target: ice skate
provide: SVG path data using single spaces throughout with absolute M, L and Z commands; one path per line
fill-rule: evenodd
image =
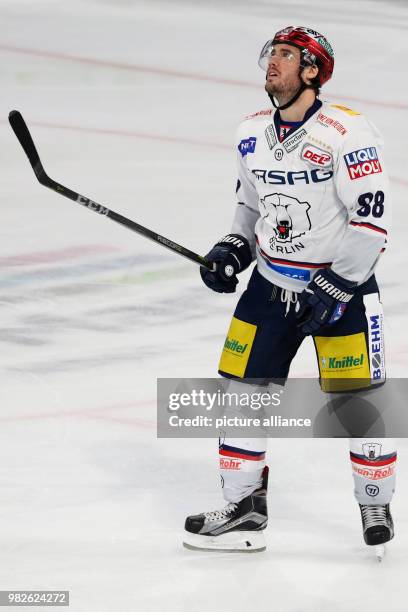
M 230 503 L 222 509 L 187 517 L 185 524 L 185 528 L 183 545 L 188 549 L 227 552 L 260 552 L 266 550 L 266 543 L 263 531 L 267 525 L 267 486 L 268 468 L 264 468 L 262 487 L 237 503 Z
M 367 545 L 374 547 L 375 553 L 378 561 L 382 561 L 386 551 L 385 544 L 391 540 L 394 536 L 394 529 L 393 522 L 389 507 L 389 504 L 383 505 L 367 505 L 359 504 L 362 520 L 364 539 Z

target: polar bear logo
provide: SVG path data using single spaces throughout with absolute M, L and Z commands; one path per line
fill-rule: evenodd
M 311 224 L 308 212 L 311 205 L 307 202 L 301 202 L 297 199 L 284 194 L 274 193 L 266 196 L 260 200 L 260 209 L 261 215 L 265 222 L 272 226 L 274 234 L 272 242 L 285 243 L 289 242 L 305 233 L 311 229 Z
M 363 443 L 362 446 L 363 452 L 366 457 L 371 460 L 375 460 L 378 459 L 381 455 L 381 444 L 377 443 Z

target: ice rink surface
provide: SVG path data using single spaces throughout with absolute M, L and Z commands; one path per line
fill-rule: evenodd
M 408 351 L 406 324 L 407 194 L 406 152 L 408 103 L 406 73 L 408 9 L 403 2 L 221 0 L 216 1 L 48 0 L 0 0 L 1 147 L 0 334 L 1 349 L 0 510 L 0 589 L 70 589 L 72 612 L 142 611 L 239 612 L 262 609 L 280 612 L 398 612 L 405 609 L 408 538 L 408 446 L 404 439 L 399 442 L 399 479 L 393 509 L 397 534 L 381 566 L 363 542 L 357 505 L 353 498 L 347 440 L 270 440 L 270 522 L 267 552 L 256 555 L 195 554 L 180 547 L 185 515 L 223 506 L 218 482 L 216 440 L 157 440 L 155 426 L 156 377 L 215 377 L 219 354 L 237 296 L 212 294 L 200 281 L 196 267 L 106 219 L 89 212 L 39 185 L 6 119 L 10 109 L 20 109 L 31 128 L 47 171 L 54 179 L 203 254 L 228 229 L 234 210 L 235 165 L 234 132 L 242 116 L 268 106 L 257 58 L 262 44 L 284 25 L 308 25 L 325 33 L 334 46 L 338 63 L 323 96 L 366 113 L 384 134 L 394 196 L 394 234 L 378 271 L 386 314 L 388 374 L 405 377 Z M 305 342 L 291 370 L 294 376 L 316 377 L 317 371 L 310 342 Z

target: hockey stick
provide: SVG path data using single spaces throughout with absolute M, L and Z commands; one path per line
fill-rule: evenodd
M 215 266 L 203 257 L 157 233 L 127 218 L 92 200 L 56 182 L 47 175 L 44 169 L 29 130 L 22 116 L 19 111 L 14 110 L 9 113 L 9 122 L 27 157 L 39 182 L 43 185 L 99 214 L 103 215 L 135 232 L 188 259 L 201 266 L 214 270 Z

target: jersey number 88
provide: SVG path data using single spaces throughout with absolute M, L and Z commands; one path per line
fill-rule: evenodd
M 366 217 L 372 214 L 376 218 L 381 218 L 384 212 L 384 203 L 385 197 L 383 191 L 378 191 L 374 194 L 370 191 L 359 196 L 358 201 L 360 208 L 357 212 L 358 215 L 362 217 Z

